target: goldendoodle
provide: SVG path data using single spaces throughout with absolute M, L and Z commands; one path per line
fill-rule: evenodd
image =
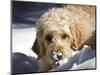
M 96 30 L 95 20 L 95 12 L 96 14 L 95 8 L 96 10 L 95 6 L 73 5 L 67 5 L 61 8 L 52 8 L 50 9 L 41 16 L 40 19 L 38 19 L 36 23 L 37 29 L 37 34 L 36 39 L 32 48 L 33 51 L 37 53 L 38 57 L 39 68 L 39 72 L 43 72 L 48 71 L 59 66 L 60 65 L 59 61 L 62 60 L 67 57 L 68 58 L 70 57 L 73 51 L 82 50 L 80 49 L 84 46 L 82 45 L 88 45 L 94 49 L 95 49 L 96 46 L 95 45 L 96 40 L 95 39 L 96 36 L 95 35 Z

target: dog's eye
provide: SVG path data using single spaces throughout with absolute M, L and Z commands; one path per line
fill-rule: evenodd
M 62 39 L 67 39 L 65 38 L 69 36 L 67 34 L 63 34 L 62 37 Z
M 46 35 L 46 40 L 50 42 L 51 40 L 52 42 L 52 36 L 48 35 L 47 37 Z

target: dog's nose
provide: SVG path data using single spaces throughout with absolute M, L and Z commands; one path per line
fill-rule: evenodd
M 53 54 L 53 59 L 59 61 L 57 60 L 61 60 L 63 56 L 63 55 L 61 51 L 54 51 Z
M 60 54 L 58 54 L 57 57 L 59 60 L 62 59 L 62 55 Z

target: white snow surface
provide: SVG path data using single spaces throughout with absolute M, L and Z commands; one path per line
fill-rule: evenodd
M 32 46 L 36 37 L 36 29 L 31 27 L 32 28 L 13 28 L 12 31 L 12 52 L 18 52 L 28 55 L 26 56 L 31 56 L 37 58 L 37 56 L 31 49 Z M 96 64 L 95 57 L 95 52 L 94 54 L 95 50 L 92 50 L 90 47 L 86 46 L 79 52 L 74 52 L 72 56 L 73 57 L 71 57 L 67 60 L 69 61 L 65 63 L 61 66 L 55 69 L 51 70 L 52 71 L 58 71 L 67 70 L 71 70 L 86 69 L 95 69 L 96 67 L 95 62 Z
M 12 30 L 12 52 L 18 52 L 23 53 L 29 56 L 33 56 L 37 58 L 37 56 L 31 49 L 36 37 L 36 29 L 34 28 L 15 28 L 13 29 Z

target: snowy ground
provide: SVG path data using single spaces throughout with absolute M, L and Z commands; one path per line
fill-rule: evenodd
M 29 56 L 35 56 L 36 58 L 36 55 L 32 53 L 34 52 L 31 51 L 31 48 L 33 44 L 36 37 L 36 29 L 32 27 L 27 28 L 29 27 L 25 28 L 16 28 L 12 29 L 12 52 L 20 52 L 25 54 Z

